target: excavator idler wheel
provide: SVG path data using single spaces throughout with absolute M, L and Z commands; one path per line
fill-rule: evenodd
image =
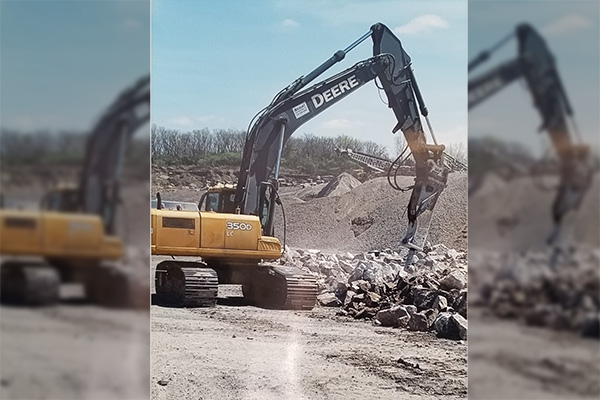
M 206 264 L 195 262 L 186 262 L 164 261 L 157 265 L 156 269 L 155 280 L 156 293 L 160 300 L 175 306 L 194 307 L 210 307 L 215 305 L 217 300 L 218 284 L 218 277 L 216 271 L 206 267 Z
M 54 305 L 59 301 L 60 295 L 60 277 L 58 272 L 54 268 L 44 265 L 14 263 L 6 263 L 1 266 L 1 279 L 0 295 L 2 303 L 15 305 L 36 306 L 43 306 Z
M 315 306 L 317 294 L 317 286 L 315 278 L 294 267 L 262 265 L 249 281 L 242 285 L 243 295 L 250 303 L 262 308 L 288 309 L 303 310 L 310 310 Z

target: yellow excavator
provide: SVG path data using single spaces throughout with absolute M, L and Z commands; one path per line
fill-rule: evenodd
M 267 261 L 281 258 L 282 244 L 274 235 L 275 205 L 282 205 L 278 195 L 281 154 L 285 142 L 302 125 L 369 82 L 378 79 L 380 90 L 384 91 L 398 122 L 391 132 L 402 131 L 415 160 L 416 177 L 407 211 L 409 222 L 403 242 L 411 254 L 423 248 L 436 202 L 446 184 L 449 169 L 444 163 L 444 145 L 438 145 L 427 117 L 428 113 L 412 70 L 410 57 L 404 50 L 398 38 L 384 24 L 378 23 L 345 49 L 337 51 L 333 56 L 307 75 L 299 78 L 278 93 L 269 105 L 256 115 L 247 134 L 236 187 L 211 188 L 200 200 L 199 211 L 175 211 L 163 209 L 161 198 L 157 195 L 157 207 L 151 210 L 152 240 L 152 254 L 172 256 L 173 260 L 163 261 L 157 265 L 155 279 L 157 295 L 175 304 L 187 306 L 209 306 L 215 304 L 219 283 L 241 284 L 245 298 L 259 306 L 278 308 L 312 309 L 316 301 L 317 287 L 315 278 L 294 267 L 283 266 Z M 347 53 L 369 37 L 373 39 L 373 57 L 359 62 L 353 66 L 312 86 L 305 88 L 309 83 L 344 58 Z M 427 144 L 420 116 L 426 119 L 434 144 Z M 201 257 L 200 261 L 179 261 L 174 256 Z
M 1 265 L 0 292 L 2 303 L 29 305 L 50 305 L 59 301 L 59 287 L 61 282 L 84 281 L 86 296 L 92 301 L 107 305 L 114 305 L 127 295 L 117 291 L 128 289 L 114 282 L 119 282 L 115 275 L 119 272 L 102 262 L 121 259 L 124 253 L 122 240 L 115 235 L 115 213 L 118 201 L 120 179 L 125 149 L 136 130 L 149 120 L 150 100 L 150 79 L 148 75 L 140 79 L 131 87 L 122 92 L 101 117 L 93 129 L 87 142 L 86 154 L 79 185 L 61 184 L 50 191 L 41 199 L 40 210 L 0 209 L 0 255 L 3 261 Z

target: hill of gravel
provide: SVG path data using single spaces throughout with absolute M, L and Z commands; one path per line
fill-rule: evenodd
M 469 197 L 469 250 L 520 251 L 544 248 L 546 239 L 552 230 L 553 225 L 551 214 L 552 205 L 556 194 L 556 190 L 547 190 L 535 185 L 531 178 L 521 178 L 505 181 L 493 175 L 489 175 L 479 190 Z M 564 239 L 566 243 L 600 246 L 600 177 L 597 172 L 577 212 L 568 215 L 564 222 Z M 545 179 L 548 186 L 555 186 L 557 179 Z
M 288 246 L 299 248 L 314 248 L 323 250 L 350 251 L 366 251 L 385 248 L 398 249 L 406 231 L 407 219 L 405 211 L 410 197 L 410 191 L 400 192 L 391 188 L 385 178 L 377 178 L 365 182 L 355 187 L 341 196 L 330 196 L 319 198 L 313 198 L 314 194 L 323 188 L 318 185 L 296 189 L 288 188 L 282 192 L 281 198 L 285 208 L 287 226 L 286 241 Z M 463 173 L 454 173 L 449 176 L 448 186 L 440 196 L 431 224 L 429 241 L 434 244 L 443 244 L 450 248 L 466 251 L 467 239 L 467 175 Z M 414 177 L 400 176 L 397 181 L 404 186 L 410 186 L 414 181 Z M 283 227 L 281 214 L 278 210 L 276 226 Z M 275 234 L 283 240 L 283 232 L 281 228 Z
M 320 198 L 325 197 L 341 196 L 362 184 L 360 181 L 349 174 L 344 172 L 338 176 L 327 183 L 319 192 L 316 197 Z

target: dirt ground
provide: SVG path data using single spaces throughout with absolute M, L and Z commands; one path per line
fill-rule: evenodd
M 435 338 L 433 333 L 415 332 L 379 327 L 367 322 L 334 315 L 337 309 L 317 308 L 311 311 L 267 310 L 245 305 L 239 285 L 220 285 L 218 305 L 213 308 L 171 308 L 155 304 L 151 306 L 152 330 L 152 400 L 188 398 L 207 399 L 307 399 L 385 398 L 412 399 L 467 398 L 467 343 Z M 153 267 L 164 258 L 155 256 L 152 261 Z
M 77 283 L 61 284 L 61 302 L 55 306 L 35 308 L 0 306 L 0 399 L 149 399 L 150 319 L 148 310 L 122 310 L 110 309 L 85 303 L 83 285 Z M 148 281 L 149 235 L 148 197 L 149 181 L 124 184 L 123 197 L 128 200 L 119 220 L 127 253 L 121 265 L 129 271 L 144 284 Z M 8 200 L 15 204 L 23 204 L 27 208 L 37 208 L 42 195 L 47 188 L 36 182 L 4 190 Z
M 600 392 L 600 348 L 597 340 L 582 338 L 572 332 L 558 332 L 547 329 L 525 326 L 515 321 L 503 320 L 491 315 L 481 308 L 469 307 L 469 347 L 468 351 L 469 371 L 469 399 L 597 399 Z
M 2 355 L 0 365 L 1 380 L 0 399 L 148 399 L 148 353 L 149 341 L 148 332 L 149 318 L 147 312 L 126 310 L 118 311 L 67 301 L 57 306 L 35 309 L 0 307 L 0 347 Z

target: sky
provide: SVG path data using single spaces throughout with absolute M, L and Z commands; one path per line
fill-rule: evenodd
M 136 1 L 13 1 L 1 0 L 0 8 L 0 127 L 25 131 L 47 130 L 53 132 L 64 130 L 75 131 L 88 131 L 104 111 L 123 89 L 131 85 L 140 77 L 150 72 L 150 5 L 148 0 Z
M 153 0 L 152 8 L 152 123 L 169 128 L 181 130 L 230 128 L 246 130 L 253 116 L 269 103 L 276 93 L 300 76 L 308 74 L 338 50 L 343 49 L 367 32 L 373 23 L 382 22 L 395 32 L 412 60 L 416 78 L 429 110 L 429 117 L 438 141 L 445 144 L 466 143 L 467 125 L 467 1 L 336 1 L 287 1 L 273 0 L 251 1 L 180 1 Z M 394 153 L 394 135 L 390 132 L 396 123 L 393 113 L 381 100 L 374 83 L 370 83 L 298 129 L 296 136 L 306 133 L 328 136 L 348 135 L 363 140 L 371 140 L 384 145 Z M 344 60 L 318 78 L 315 83 L 372 56 L 372 40 L 368 39 L 348 54 Z
M 599 22 L 600 18 L 600 3 L 596 0 L 584 1 L 472 1 L 469 5 L 469 59 L 473 58 L 482 50 L 490 47 L 511 32 L 521 22 L 528 22 L 542 35 L 555 58 L 558 70 L 574 112 L 574 119 L 583 140 L 598 149 L 600 119 L 598 111 L 600 107 L 600 64 L 599 60 L 600 44 Z M 541 156 L 550 146 L 546 134 L 537 132 L 542 120 L 532 104 L 532 99 L 523 82 L 515 82 L 471 110 L 469 117 L 469 137 L 494 136 L 517 142 L 529 148 L 534 155 Z M 475 71 L 474 76 L 517 56 L 517 41 L 513 40 Z

